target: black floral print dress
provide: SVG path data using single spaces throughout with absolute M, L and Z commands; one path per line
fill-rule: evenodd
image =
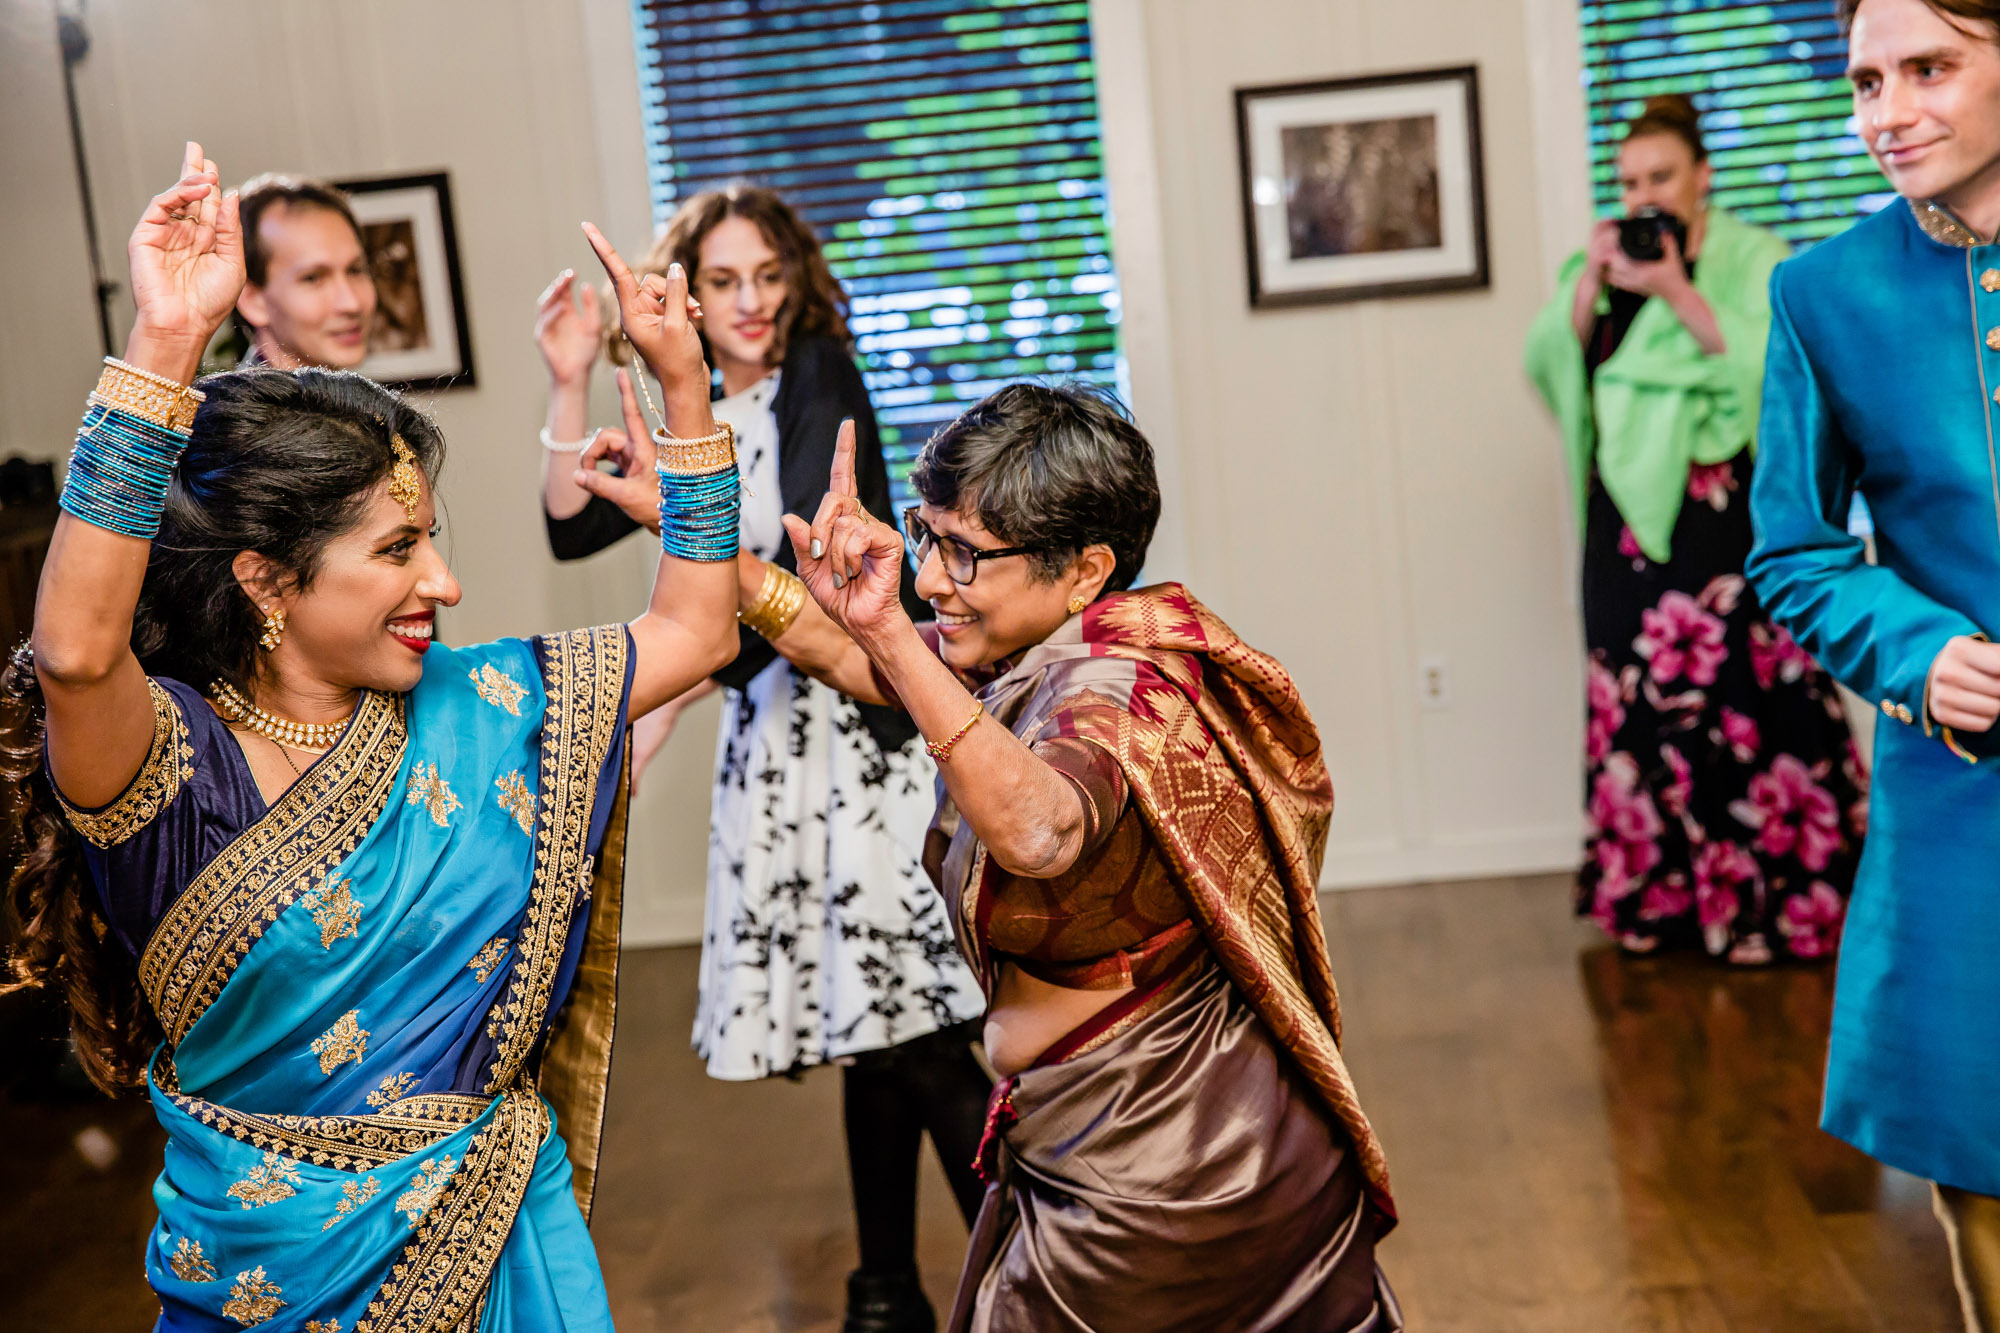
M 1631 950 L 1694 945 L 1737 963 L 1824 958 L 1835 952 L 1866 831 L 1868 778 L 1833 680 L 1763 610 L 1742 572 L 1753 541 L 1748 496 L 1754 462 L 1748 449 L 1728 462 L 1692 468 L 1666 563 L 1646 558 L 1599 479 L 1592 477 L 1586 516 L 1582 598 L 1588 654 L 1585 792 L 1589 830 L 1576 907 Z M 1614 350 L 1638 303 L 1617 302 L 1587 349 L 1593 368 Z

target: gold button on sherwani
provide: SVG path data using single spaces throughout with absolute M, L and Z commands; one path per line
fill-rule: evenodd
M 1988 293 L 2000 292 L 2000 269 L 1990 268 L 1982 272 L 1979 278 L 1980 286 Z

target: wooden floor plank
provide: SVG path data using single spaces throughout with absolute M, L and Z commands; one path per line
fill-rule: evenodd
M 1571 919 L 1561 877 L 1339 893 L 1324 900 L 1330 943 L 1347 1013 L 1349 1062 L 1389 1151 L 1405 1221 L 1381 1249 L 1415 1333 L 1824 1333 L 1835 1330 L 1948 1333 L 1960 1327 L 1943 1245 L 1924 1184 L 1878 1166 L 1815 1128 L 1832 973 L 1824 968 L 1740 973 L 1696 959 L 1624 959 Z M 627 954 L 594 1235 L 622 1331 L 830 1333 L 838 1327 L 844 1274 L 855 1261 L 840 1133 L 838 1071 L 744 1085 L 710 1081 L 686 1047 L 695 998 L 696 950 L 666 949 Z M 139 1266 L 161 1140 L 144 1103 L 52 1105 L 14 1091 L 0 1101 L 0 1329 L 145 1330 L 155 1309 Z M 942 1306 L 954 1285 L 965 1235 L 935 1162 L 925 1161 L 919 1255 L 927 1288 Z M 74 1145 L 93 1128 L 116 1158 L 95 1166 Z M 0 1001 L 0 1054 L 17 1005 Z

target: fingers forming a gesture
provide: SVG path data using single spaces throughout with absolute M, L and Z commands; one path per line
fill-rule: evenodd
M 128 243 L 132 289 L 140 326 L 151 334 L 205 343 L 233 307 L 246 279 L 237 195 L 220 191 L 218 168 L 196 142 L 187 143 L 180 181 L 150 201 Z
M 622 368 L 617 373 L 625 430 L 600 429 L 582 452 L 573 478 L 580 489 L 612 501 L 629 517 L 657 533 L 659 529 L 659 486 L 653 471 L 656 452 L 635 395 L 630 372 Z M 622 475 L 615 476 L 597 470 L 597 463 L 608 459 L 619 467 Z
M 586 377 L 598 352 L 602 330 L 602 320 L 596 288 L 589 283 L 577 284 L 575 271 L 566 269 L 551 282 L 538 299 L 534 337 L 552 377 L 559 384 L 574 384 Z
M 665 275 L 649 274 L 637 278 L 609 241 L 592 224 L 584 223 L 584 231 L 614 287 L 623 332 L 658 379 L 670 399 L 707 401 L 709 381 L 696 325 L 701 307 L 689 296 L 687 274 L 677 263 Z
M 800 577 L 820 607 L 853 636 L 867 636 L 902 615 L 899 593 L 905 544 L 897 530 L 871 516 L 859 501 L 854 460 L 856 447 L 853 421 L 848 420 L 841 427 L 829 480 L 829 489 L 811 523 L 789 513 L 783 520 L 796 555 Z

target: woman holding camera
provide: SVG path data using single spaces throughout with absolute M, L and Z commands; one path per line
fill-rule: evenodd
M 1836 946 L 1865 831 L 1867 776 L 1833 682 L 1761 608 L 1743 573 L 1752 538 L 1748 499 L 1769 322 L 1768 281 L 1787 244 L 1707 202 L 1713 175 L 1691 100 L 1655 97 L 1627 127 L 1617 161 L 1625 218 L 1599 221 L 1585 250 L 1570 260 L 1528 336 L 1527 370 L 1563 428 L 1584 538 L 1582 602 L 1589 655 L 1586 796 L 1590 831 L 1576 905 L 1633 953 L 1695 942 L 1738 965 L 1830 956 Z

